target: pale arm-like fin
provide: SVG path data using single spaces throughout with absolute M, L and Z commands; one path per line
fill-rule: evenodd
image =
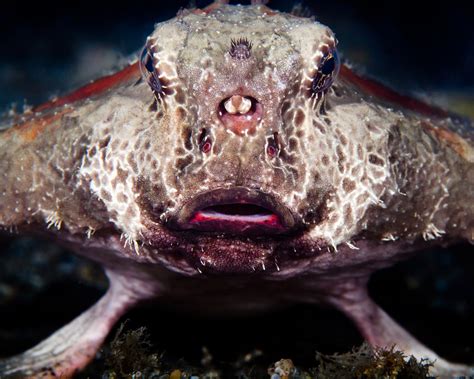
M 341 296 L 334 297 L 330 302 L 348 316 L 356 325 L 361 333 L 369 344 L 375 347 L 390 348 L 394 346 L 397 349 L 403 351 L 405 355 L 410 356 L 412 355 L 419 360 L 424 359 L 434 362 L 434 366 L 430 368 L 430 374 L 437 377 L 474 376 L 474 367 L 470 367 L 462 364 L 452 363 L 441 358 L 433 351 L 424 345 L 411 335 L 397 323 L 369 297 L 365 288 L 359 288 L 355 287 Z
M 111 285 L 105 295 L 94 305 L 68 324 L 34 347 L 19 355 L 0 361 L 0 378 L 69 378 L 82 369 L 91 361 L 114 325 L 124 313 L 138 302 L 148 297 L 144 292 L 140 292 L 128 287 L 124 278 L 108 273 Z

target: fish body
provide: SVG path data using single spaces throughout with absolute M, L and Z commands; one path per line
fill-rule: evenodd
M 297 302 L 322 303 L 333 305 L 353 320 L 370 345 L 388 347 L 393 345 L 411 355 L 436 360 L 432 373 L 443 375 L 474 373 L 470 367 L 445 361 L 406 332 L 369 298 L 365 287 L 371 274 L 428 247 L 474 240 L 474 135 L 472 122 L 393 91 L 359 75 L 339 60 L 336 37 L 328 27 L 304 17 L 277 12 L 258 2 L 249 6 L 232 6 L 217 1 L 205 9 L 181 10 L 175 18 L 157 25 L 147 40 L 139 59 L 122 70 L 14 118 L 0 131 L 0 226 L 6 230 L 45 235 L 103 266 L 110 280 L 109 290 L 97 304 L 31 350 L 0 362 L 0 375 L 71 376 L 88 364 L 114 324 L 128 309 L 145 300 L 167 298 L 190 308 L 200 306 L 215 312 L 255 311 Z

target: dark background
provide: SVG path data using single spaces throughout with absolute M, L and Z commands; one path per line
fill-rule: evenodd
M 179 8 L 188 5 L 183 1 L 161 4 L 157 1 L 133 1 L 121 4 L 64 1 L 60 2 L 19 2 L 2 6 L 0 16 L 0 109 L 6 110 L 15 102 L 20 110 L 23 104 L 38 104 L 119 67 L 140 48 L 155 23 L 172 17 Z M 418 94 L 426 99 L 456 106 L 460 102 L 472 104 L 474 84 L 474 35 L 473 14 L 462 1 L 350 1 L 318 1 L 302 3 L 322 22 L 336 31 L 342 56 L 364 72 L 405 92 Z M 131 327 L 147 325 L 159 351 L 165 350 L 173 357 L 197 361 L 200 357 L 200 346 L 207 345 L 218 359 L 228 361 L 257 347 L 263 349 L 265 364 L 289 356 L 298 364 L 312 365 L 315 348 L 326 352 L 345 351 L 362 341 L 352 325 L 337 312 L 299 305 L 283 312 L 236 320 L 201 320 L 197 314 L 175 314 L 155 308 L 145 308 L 129 313 Z M 93 303 L 102 292 L 100 275 L 96 269 L 53 246 L 36 241 L 0 236 L 1 261 L 0 268 L 0 356 L 17 353 L 39 341 Z M 426 254 L 377 274 L 371 282 L 371 294 L 389 313 L 423 341 L 450 359 L 474 363 L 474 335 L 472 324 L 474 317 L 474 250 L 472 246 L 459 246 Z M 294 3 L 275 1 L 270 3 L 275 9 L 290 10 Z M 197 1 L 200 7 L 207 2 Z

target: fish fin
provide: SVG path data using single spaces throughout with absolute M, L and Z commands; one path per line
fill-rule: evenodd
M 99 301 L 68 324 L 34 347 L 21 354 L 0 361 L 0 378 L 34 377 L 49 378 L 70 378 L 92 361 L 113 326 L 128 309 L 147 296 L 141 296 L 127 287 L 126 280 L 113 274 L 108 274 L 111 284 L 107 292 Z
M 345 313 L 356 325 L 363 336 L 370 345 L 375 348 L 385 348 L 399 350 L 403 352 L 406 356 L 413 356 L 418 360 L 427 360 L 433 363 L 430 369 L 430 375 L 437 376 L 470 376 L 474 375 L 474 368 L 463 364 L 453 363 L 446 360 L 440 357 L 433 351 L 424 345 L 398 324 L 382 309 L 374 302 L 370 298 L 366 290 L 365 286 L 352 286 L 350 290 L 341 296 L 337 296 L 331 301 L 337 308 Z

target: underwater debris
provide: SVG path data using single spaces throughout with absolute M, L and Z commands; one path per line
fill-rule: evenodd
M 152 377 L 160 373 L 161 359 L 161 355 L 156 353 L 151 352 L 152 343 L 151 345 L 145 326 L 137 329 L 124 331 L 126 321 L 120 325 L 114 338 L 110 344 L 110 350 L 105 360 L 106 365 L 111 368 L 107 378 L 129 378 Z
M 281 359 L 273 364 L 273 366 L 268 369 L 268 373 L 272 379 L 280 378 L 285 379 L 287 379 L 293 376 L 296 370 L 296 369 L 291 359 Z
M 393 379 L 397 378 L 410 379 L 427 378 L 429 374 L 429 369 L 433 364 L 428 360 L 424 360 L 418 361 L 414 356 L 406 357 L 403 352 L 396 350 L 393 346 L 389 349 L 373 348 L 366 343 L 357 348 L 353 348 L 350 352 L 340 354 L 326 355 L 316 352 L 317 367 L 312 371 L 313 377 L 320 379 L 333 379 L 331 378 L 348 379 L 373 379 L 380 378 Z
M 212 363 L 211 353 L 203 346 L 203 357 L 200 367 L 190 366 L 182 360 L 171 362 L 166 359 L 163 354 L 154 353 L 153 348 L 145 327 L 124 331 L 126 323 L 122 323 L 105 354 L 105 365 L 110 368 L 100 376 L 105 379 L 115 379 L 124 378 L 128 379 L 143 378 L 166 379 L 220 379 L 226 377 L 245 379 L 258 379 L 262 378 L 279 379 L 379 379 L 419 379 L 429 377 L 429 369 L 433 363 L 427 360 L 418 361 L 414 356 L 407 356 L 393 347 L 389 349 L 373 348 L 366 343 L 346 353 L 326 354 L 316 352 L 316 365 L 312 368 L 304 368 L 295 366 L 292 359 L 282 359 L 265 368 L 263 362 L 258 364 L 251 359 L 230 364 L 230 371 L 223 367 L 216 367 Z M 264 354 L 260 350 L 256 350 L 258 357 Z M 220 362 L 220 365 L 229 366 L 229 362 Z

